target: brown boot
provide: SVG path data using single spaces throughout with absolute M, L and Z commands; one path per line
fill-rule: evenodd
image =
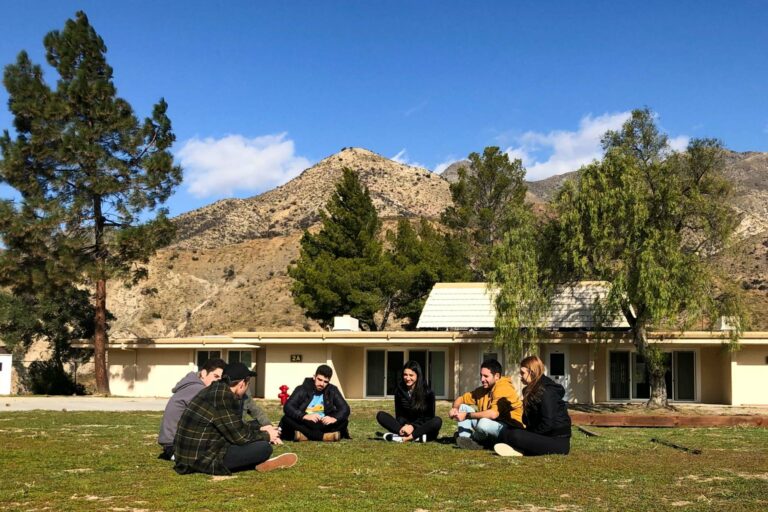
M 255 466 L 255 470 L 261 472 L 266 472 L 281 468 L 289 468 L 296 464 L 298 458 L 296 454 L 292 453 L 284 453 Z
M 303 433 L 297 430 L 294 435 L 294 441 L 297 442 L 304 442 L 309 440 Z
M 334 432 L 323 433 L 323 441 L 326 442 L 336 442 L 340 441 L 341 437 L 339 430 Z

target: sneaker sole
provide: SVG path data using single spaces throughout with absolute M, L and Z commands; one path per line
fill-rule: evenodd
M 459 437 L 456 442 L 457 446 L 462 449 L 471 450 L 482 450 L 484 447 L 475 441 L 468 437 Z
M 285 453 L 264 462 L 256 466 L 254 470 L 261 472 L 266 472 L 282 468 L 289 468 L 296 464 L 298 458 L 296 454 L 292 453 Z
M 523 454 L 519 452 L 509 445 L 504 443 L 498 443 L 494 445 L 494 450 L 499 456 L 506 457 L 522 457 Z

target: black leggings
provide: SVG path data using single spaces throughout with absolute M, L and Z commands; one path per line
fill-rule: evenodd
M 225 454 L 223 461 L 224 466 L 232 472 L 247 470 L 252 470 L 257 465 L 267 460 L 271 455 L 273 450 L 271 445 L 265 441 L 256 441 L 243 445 L 230 445 Z
M 320 422 L 312 422 L 301 420 L 296 420 L 286 415 L 281 419 L 280 426 L 282 430 L 281 435 L 281 439 L 293 441 L 295 432 L 298 431 L 305 435 L 309 440 L 322 441 L 324 433 L 340 431 L 342 433 L 342 437 L 346 437 L 345 434 L 348 424 L 348 420 L 338 420 L 334 424 L 326 425 Z
M 442 425 L 442 419 L 436 416 L 419 425 L 414 425 L 414 430 L 412 434 L 413 438 L 417 439 L 426 433 L 428 441 L 435 440 Z M 386 412 L 381 411 L 377 413 L 376 418 L 379 424 L 390 432 L 399 435 L 400 429 L 408 422 L 403 418 L 395 419 L 393 416 Z
M 509 445 L 526 455 L 534 456 L 538 455 L 557 454 L 568 454 L 570 447 L 570 436 L 558 437 L 552 437 L 520 429 L 504 428 L 500 434 L 498 441 Z

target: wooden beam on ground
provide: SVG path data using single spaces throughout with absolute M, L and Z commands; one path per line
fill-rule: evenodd
M 657 443 L 666 446 L 683 451 L 697 455 L 702 453 L 702 451 L 698 449 L 693 449 L 672 443 L 671 442 L 656 438 L 651 438 L 651 442 Z
M 600 434 L 597 433 L 586 428 L 582 426 L 578 426 L 578 430 L 590 437 L 600 437 Z
M 576 426 L 617 427 L 682 427 L 686 428 L 699 427 L 721 427 L 744 426 L 768 428 L 768 415 L 725 415 L 721 416 L 707 415 L 690 416 L 684 415 L 676 415 L 616 414 L 612 413 L 600 414 L 595 414 L 575 412 L 570 412 L 572 423 Z

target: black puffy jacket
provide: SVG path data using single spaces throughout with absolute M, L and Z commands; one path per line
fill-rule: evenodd
M 401 381 L 396 388 L 394 399 L 395 401 L 395 415 L 398 420 L 404 420 L 406 424 L 418 426 L 435 417 L 435 396 L 433 391 L 428 388 L 423 409 L 417 409 L 413 399 L 409 394 L 403 383 Z
M 302 384 L 296 387 L 284 406 L 284 413 L 288 416 L 300 422 L 306 413 L 306 409 L 315 394 L 314 378 L 306 378 Z M 348 420 L 350 413 L 350 409 L 346 401 L 337 387 L 329 383 L 323 391 L 324 410 L 324 414 L 340 420 Z M 341 434 L 348 438 L 346 430 Z
M 567 404 L 563 399 L 565 392 L 564 388 L 546 376 L 542 376 L 540 388 L 533 399 L 524 405 L 523 419 L 527 430 L 540 434 L 553 437 L 571 437 L 571 420 L 567 408 Z

